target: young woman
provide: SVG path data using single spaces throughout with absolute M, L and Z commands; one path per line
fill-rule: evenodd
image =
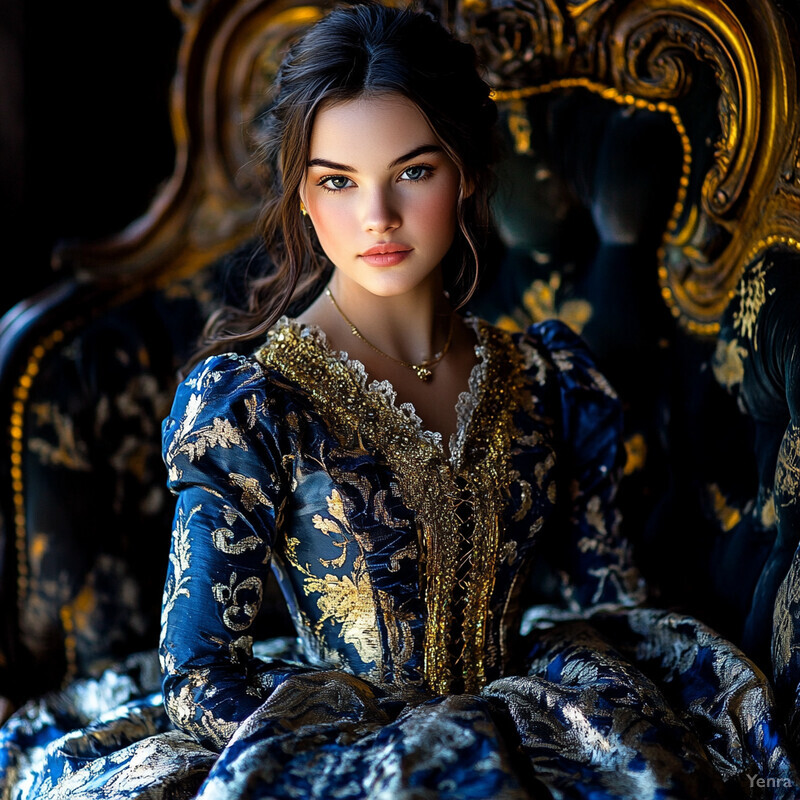
M 335 9 L 289 51 L 279 75 L 275 99 L 264 118 L 263 154 L 271 181 L 262 229 L 276 271 L 253 286 L 249 308 L 224 310 L 211 321 L 209 349 L 183 380 L 163 429 L 164 457 L 177 506 L 162 618 L 163 693 L 108 713 L 94 730 L 78 731 L 28 783 L 49 797 L 83 796 L 331 798 L 704 798 L 746 796 L 768 784 L 789 798 L 794 774 L 772 720 L 771 695 L 764 678 L 735 648 L 692 619 L 643 607 L 644 589 L 617 526 L 614 494 L 622 457 L 619 402 L 580 339 L 553 321 L 513 336 L 460 311 L 492 265 L 482 257 L 488 230 L 495 109 L 470 47 L 458 41 L 426 14 L 367 4 Z M 256 642 L 269 570 L 276 576 L 297 631 L 297 642 Z

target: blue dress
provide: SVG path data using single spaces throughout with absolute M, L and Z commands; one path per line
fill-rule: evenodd
M 580 339 L 555 320 L 513 335 L 471 317 L 478 360 L 458 405 L 458 430 L 448 443 L 426 429 L 410 405 L 398 405 L 389 383 L 369 383 L 362 365 L 329 348 L 322 331 L 283 317 L 252 356 L 223 355 L 204 360 L 180 386 L 162 432 L 168 483 L 177 500 L 158 654 L 146 653 L 20 709 L 1 732 L 0 798 L 453 798 L 797 798 L 797 776 L 784 746 L 769 682 L 742 652 L 694 618 L 646 605 L 645 589 L 619 530 L 614 494 L 623 460 L 620 403 Z M 270 613 L 265 597 L 271 570 L 298 634 L 295 638 L 259 638 Z

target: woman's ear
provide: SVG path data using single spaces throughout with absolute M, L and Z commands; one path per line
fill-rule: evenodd
M 475 187 L 474 181 L 470 178 L 464 177 L 461 183 L 461 199 L 467 199 L 474 193 Z

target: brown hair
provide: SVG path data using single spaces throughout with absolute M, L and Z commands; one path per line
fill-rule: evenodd
M 489 201 L 494 182 L 491 166 L 496 154 L 496 108 L 487 85 L 478 72 L 474 47 L 455 38 L 428 13 L 391 7 L 369 2 L 334 9 L 307 31 L 288 51 L 278 72 L 273 103 L 256 121 L 257 154 L 268 182 L 260 222 L 260 233 L 273 268 L 267 275 L 251 280 L 246 308 L 221 307 L 205 326 L 206 346 L 200 355 L 207 355 L 226 346 L 262 336 L 298 298 L 306 298 L 332 269 L 305 218 L 301 215 L 299 191 L 305 176 L 313 120 L 322 104 L 390 93 L 401 94 L 417 105 L 461 174 L 461 191 L 457 206 L 458 232 L 443 265 L 445 285 L 455 308 L 467 303 L 478 283 L 481 251 L 490 230 Z

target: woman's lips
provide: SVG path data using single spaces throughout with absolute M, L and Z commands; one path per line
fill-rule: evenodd
M 360 258 L 370 265 L 377 266 L 392 266 L 400 263 L 413 251 L 409 246 L 397 244 L 383 244 L 371 247 L 360 254 Z

